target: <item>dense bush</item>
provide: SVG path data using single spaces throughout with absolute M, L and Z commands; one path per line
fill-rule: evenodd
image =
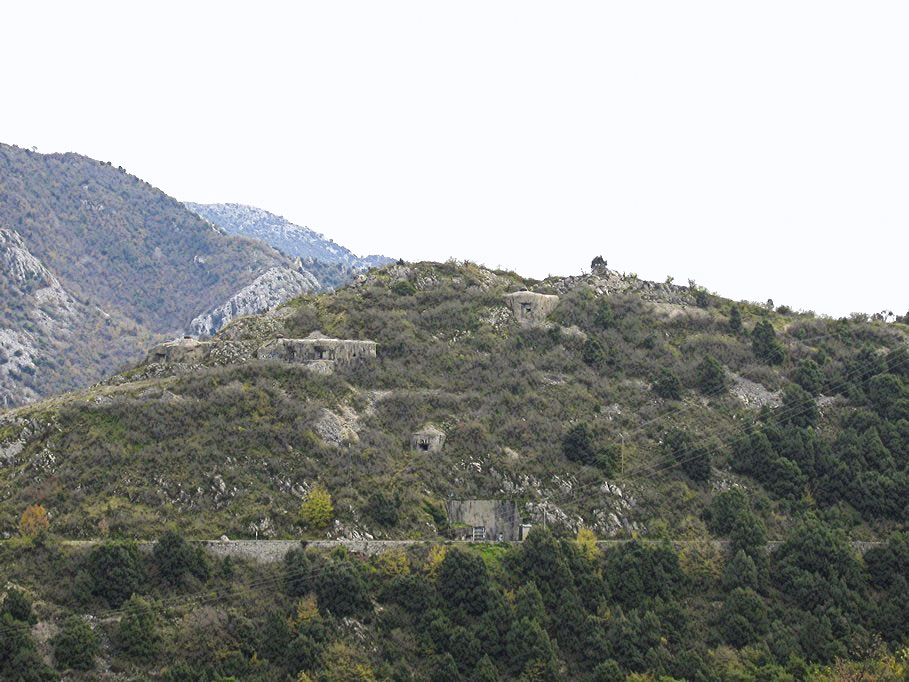
M 721 364 L 714 358 L 708 355 L 696 368 L 696 385 L 701 392 L 706 395 L 713 395 L 721 393 L 726 390 L 726 382 L 725 371 Z
M 756 358 L 761 361 L 771 365 L 777 365 L 782 364 L 785 360 L 786 355 L 785 348 L 776 338 L 776 332 L 771 323 L 767 320 L 763 320 L 757 323 L 751 334 L 753 352 Z
M 89 670 L 95 666 L 95 658 L 99 650 L 99 642 L 97 636 L 83 619 L 74 615 L 64 620 L 57 635 L 53 639 L 54 658 L 58 667 L 62 669 Z
M 105 542 L 91 549 L 85 561 L 85 568 L 90 580 L 90 589 L 92 594 L 105 600 L 112 607 L 117 608 L 134 593 L 138 591 L 145 574 L 144 567 L 137 545 L 133 542 Z
M 566 458 L 574 462 L 591 465 L 596 463 L 596 452 L 593 434 L 588 423 L 580 423 L 571 427 L 564 436 L 562 443 L 562 451 Z
M 653 389 L 656 394 L 662 398 L 674 400 L 681 400 L 682 386 L 681 382 L 674 372 L 668 368 L 662 368 L 659 375 L 653 383 Z
M 156 542 L 152 552 L 153 563 L 161 580 L 171 585 L 178 586 L 184 584 L 189 575 L 202 582 L 206 582 L 210 574 L 209 564 L 206 557 L 200 548 L 194 548 L 188 544 L 184 538 L 176 532 L 171 531 L 166 533 Z
M 160 645 L 160 639 L 157 629 L 155 613 L 151 604 L 137 595 L 133 595 L 124 606 L 125 611 L 117 630 L 117 643 L 120 651 L 128 658 L 140 661 L 149 661 L 157 655 Z

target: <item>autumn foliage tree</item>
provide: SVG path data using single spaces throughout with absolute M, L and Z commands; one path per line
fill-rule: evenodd
M 309 491 L 300 508 L 300 517 L 307 527 L 317 530 L 327 527 L 334 515 L 333 507 L 330 495 L 326 489 L 320 485 L 316 485 Z
M 31 505 L 25 509 L 20 519 L 19 528 L 21 535 L 27 537 L 34 537 L 39 536 L 46 532 L 49 528 L 49 521 L 47 512 L 43 506 L 39 505 Z

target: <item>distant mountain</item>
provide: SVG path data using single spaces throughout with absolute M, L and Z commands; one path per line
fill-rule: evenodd
M 348 249 L 310 228 L 293 224 L 284 218 L 255 207 L 233 203 L 211 204 L 199 204 L 184 202 L 186 207 L 230 234 L 259 239 L 291 256 L 343 265 L 355 270 L 362 270 L 392 263 L 394 259 L 381 255 L 357 256 Z
M 319 281 L 299 263 L 258 241 L 225 235 L 166 194 L 119 168 L 76 154 L 40 154 L 0 143 L 0 407 L 88 384 L 135 360 L 152 339 L 181 334 L 191 326 L 210 334 L 237 315 L 262 311 L 294 295 L 320 288 Z M 200 317 L 209 321 L 202 325 L 192 323 Z

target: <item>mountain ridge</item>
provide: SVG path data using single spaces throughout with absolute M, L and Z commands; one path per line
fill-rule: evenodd
M 184 334 L 196 317 L 209 315 L 211 321 L 229 322 L 231 310 L 258 312 L 289 296 L 319 288 L 319 282 L 299 263 L 261 242 L 223 234 L 158 189 L 120 169 L 78 154 L 43 154 L 0 143 L 0 229 L 4 230 L 0 249 L 9 268 L 0 274 L 0 400 L 10 405 L 96 381 L 136 359 L 152 339 Z M 35 287 L 37 277 L 45 286 Z
M 229 234 L 251 237 L 265 242 L 291 256 L 344 265 L 358 271 L 391 263 L 394 259 L 381 255 L 357 256 L 349 249 L 336 243 L 322 234 L 309 228 L 295 224 L 283 217 L 260 208 L 242 204 L 231 203 L 202 204 L 184 201 L 185 206 Z

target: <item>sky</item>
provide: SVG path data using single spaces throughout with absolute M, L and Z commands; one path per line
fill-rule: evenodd
M 52 2 L 11 0 L 0 4 L 2 82 L 0 141 L 46 152 L 74 151 L 122 167 L 182 201 L 252 204 L 323 233 L 360 254 L 380 253 L 410 260 L 465 259 L 535 277 L 580 274 L 601 254 L 614 269 L 649 279 L 695 282 L 729 298 L 784 304 L 829 315 L 909 309 L 909 39 L 909 2 L 772 1 L 520 2 L 462 0 L 458 2 Z

